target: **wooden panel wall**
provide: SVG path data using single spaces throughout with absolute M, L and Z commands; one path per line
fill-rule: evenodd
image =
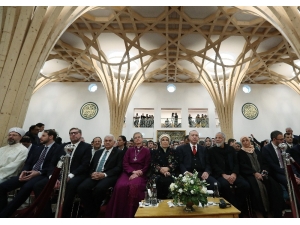
M 58 39 L 67 27 L 77 18 L 92 7 L 54 7 L 40 6 L 36 7 L 26 6 L 21 7 L 0 7 L 0 30 L 2 31 L 0 34 L 0 128 L 0 145 L 4 145 L 6 141 L 7 132 L 9 128 L 16 126 L 22 127 L 28 106 L 39 72 L 42 67 L 45 60 L 51 50 Z M 41 122 L 43 121 L 33 121 L 33 123 Z M 26 130 L 29 128 L 23 128 Z

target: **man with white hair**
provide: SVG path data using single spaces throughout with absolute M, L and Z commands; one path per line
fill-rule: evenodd
M 97 218 L 100 208 L 102 201 L 106 198 L 106 193 L 109 188 L 114 186 L 122 170 L 123 155 L 122 150 L 119 150 L 118 147 L 114 147 L 115 140 L 113 135 L 110 134 L 105 136 L 104 141 L 104 145 L 105 149 L 101 149 L 96 152 L 94 156 L 90 165 L 89 177 L 82 182 L 77 189 L 77 191 L 84 206 L 84 218 Z
M 22 129 L 17 127 L 14 127 L 9 130 L 8 135 L 7 141 L 8 145 L 4 146 L 5 147 L 0 148 L 0 183 L 4 182 L 4 181 L 13 176 L 17 175 L 17 174 L 23 165 L 27 157 L 28 153 L 28 149 L 20 143 L 20 141 L 26 132 Z
M 218 132 L 215 137 L 216 146 L 209 149 L 209 153 L 212 171 L 212 174 L 217 180 L 220 184 L 221 188 L 222 196 L 223 197 L 241 211 L 243 215 L 247 209 L 246 198 L 249 191 L 250 187 L 246 180 L 241 176 L 239 176 L 239 166 L 237 157 L 234 148 L 225 143 L 226 136 L 223 132 Z M 233 195 L 233 188 L 235 193 Z
M 293 140 L 293 144 L 296 145 L 298 142 L 299 136 L 298 135 L 294 135 L 293 132 L 292 128 L 291 127 L 287 127 L 286 129 L 286 133 L 288 133 L 292 135 Z

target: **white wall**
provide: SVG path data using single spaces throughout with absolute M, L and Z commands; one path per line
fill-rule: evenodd
M 77 127 L 81 128 L 86 141 L 90 142 L 94 136 L 101 136 L 102 138 L 109 133 L 109 109 L 106 94 L 100 82 L 98 84 L 98 90 L 93 93 L 89 92 L 87 88 L 90 83 L 50 83 L 35 93 L 32 97 L 24 124 L 24 129 L 27 130 L 33 124 L 41 122 L 46 124 L 46 129 L 55 128 L 64 141 L 69 141 L 68 131 L 72 127 Z M 176 84 L 177 90 L 173 93 L 167 92 L 166 88 L 167 84 L 162 84 L 144 83 L 136 90 L 130 103 L 126 115 L 126 123 L 123 129 L 123 133 L 129 140 L 134 132 L 139 131 L 145 134 L 144 138 L 152 138 L 156 139 L 156 131 L 164 129 L 160 127 L 160 122 L 161 108 L 182 108 L 182 127 L 176 130 L 186 130 L 187 134 L 192 128 L 188 128 L 188 108 L 208 108 L 208 115 L 210 119 L 210 128 L 197 128 L 201 137 L 212 136 L 221 129 L 215 127 L 215 108 L 210 96 L 204 87 L 199 84 Z M 242 88 L 239 89 L 237 95 L 234 107 L 234 138 L 239 139 L 240 136 L 253 134 L 259 141 L 269 137 L 271 131 L 277 129 L 284 132 L 285 127 L 290 126 L 293 128 L 295 134 L 300 134 L 300 126 L 298 117 L 300 110 L 300 96 L 284 85 L 251 85 L 252 91 L 248 94 L 243 93 Z M 134 108 L 154 108 L 154 113 L 155 123 L 154 128 L 134 128 L 133 124 Z M 94 102 L 99 106 L 99 111 L 96 117 L 91 120 L 85 120 L 80 115 L 80 107 L 87 102 Z M 254 120 L 249 120 L 244 117 L 241 112 L 241 108 L 246 102 L 251 102 L 257 106 L 259 110 L 259 116 Z

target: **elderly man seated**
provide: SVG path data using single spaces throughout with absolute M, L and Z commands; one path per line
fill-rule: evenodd
M 27 157 L 28 153 L 28 149 L 20 143 L 20 141 L 26 132 L 22 129 L 17 127 L 14 127 L 9 130 L 8 135 L 7 141 L 8 145 L 4 146 L 5 147 L 0 148 L 0 183 L 4 182 L 5 181 L 9 178 L 13 176 L 18 175 L 17 174 L 23 165 Z

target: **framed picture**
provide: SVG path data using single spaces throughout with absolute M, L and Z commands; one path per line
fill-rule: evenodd
M 179 141 L 183 140 L 186 134 L 186 131 L 184 130 L 157 130 L 157 141 L 159 141 L 159 137 L 163 134 L 167 134 L 170 135 L 171 139 L 171 141 Z

